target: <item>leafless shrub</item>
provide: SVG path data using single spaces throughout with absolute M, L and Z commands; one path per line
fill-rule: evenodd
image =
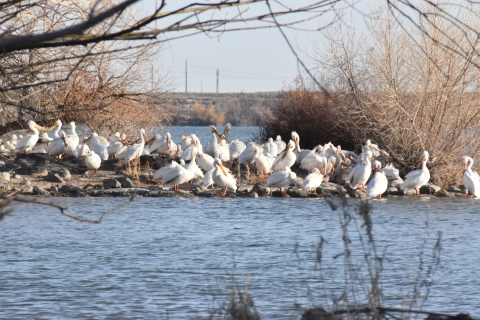
M 314 90 L 299 80 L 297 80 L 293 86 L 281 92 L 276 102 L 270 112 L 265 112 L 264 117 L 261 123 L 261 138 L 265 141 L 270 137 L 274 138 L 280 134 L 285 142 L 291 138 L 291 132 L 296 131 L 301 137 L 300 144 L 302 148 L 307 148 L 311 149 L 320 144 L 331 142 L 335 144 L 341 144 L 343 148 L 348 148 L 352 147 L 352 140 L 345 128 L 346 124 L 338 106 L 337 95 L 326 91 L 320 92 Z
M 445 186 L 461 180 L 461 172 L 455 165 L 458 156 L 466 154 L 477 157 L 480 146 L 480 87 L 478 83 L 478 59 L 479 39 L 477 33 L 480 25 L 474 15 L 464 11 L 457 11 L 455 18 L 466 22 L 472 29 L 468 31 L 454 27 L 442 17 L 441 9 L 448 11 L 449 5 L 439 5 L 428 24 L 422 25 L 422 30 L 415 28 L 406 28 L 399 19 L 392 17 L 391 12 L 381 8 L 376 13 L 376 19 L 372 19 L 366 35 L 347 32 L 340 26 L 325 33 L 325 49 L 318 49 L 317 61 L 325 74 L 330 76 L 331 90 L 340 95 L 340 112 L 346 120 L 346 128 L 357 147 L 370 139 L 388 152 L 400 168 L 401 172 L 405 173 L 415 168 L 419 156 L 424 149 L 431 153 L 432 178 L 436 184 Z M 463 52 L 466 56 L 460 55 L 454 51 Z

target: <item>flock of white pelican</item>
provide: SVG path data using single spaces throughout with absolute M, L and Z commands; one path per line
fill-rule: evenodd
M 332 174 L 339 168 L 349 168 L 348 183 L 351 188 L 366 191 L 367 198 L 380 197 L 387 191 L 389 181 L 400 179 L 399 172 L 391 163 L 383 166 L 379 159 L 389 155 L 368 139 L 359 155 L 328 143 L 317 146 L 311 150 L 300 148 L 300 137 L 294 130 L 291 134 L 291 139 L 287 144 L 278 136 L 262 144 L 251 142 L 245 143 L 237 139 L 229 141 L 230 124 L 226 125 L 223 133 L 218 132 L 214 126 L 210 126 L 211 138 L 204 147 L 196 134 L 181 137 L 178 145 L 174 143 L 169 133 L 148 139 L 144 129 L 139 129 L 139 140 L 135 143 L 128 142 L 125 135 L 117 132 L 107 139 L 94 133 L 84 139 L 80 139 L 75 130 L 75 123 L 71 121 L 69 135 L 61 130 L 63 123 L 59 120 L 49 128 L 45 128 L 30 120 L 27 124 L 30 130 L 22 136 L 18 137 L 14 133 L 8 141 L 0 141 L 0 154 L 31 153 L 46 153 L 58 159 L 68 155 L 83 159 L 88 169 L 98 171 L 102 161 L 110 159 L 120 159 L 126 164 L 146 154 L 163 156 L 172 159 L 171 163 L 161 168 L 155 172 L 153 179 L 162 181 L 164 186 L 173 186 L 174 191 L 180 191 L 178 185 L 186 183 L 196 178 L 203 179 L 202 187 L 207 188 L 214 185 L 221 187 L 220 195 L 225 195 L 227 189 L 236 190 L 237 186 L 236 178 L 222 162 L 234 160 L 241 164 L 254 163 L 258 176 L 267 177 L 267 187 L 278 187 L 284 196 L 284 189 L 297 180 L 296 172 L 292 172 L 291 167 L 296 163 L 303 169 L 309 172 L 303 181 L 302 188 L 314 194 L 322 182 L 328 182 L 326 177 Z M 420 187 L 428 183 L 431 176 L 426 165 L 430 154 L 424 150 L 417 170 L 408 173 L 400 186 L 401 190 L 415 189 L 418 196 Z M 464 169 L 463 183 L 470 197 L 480 197 L 480 176 L 472 170 L 473 158 L 463 157 Z M 47 135 L 52 130 L 52 136 Z

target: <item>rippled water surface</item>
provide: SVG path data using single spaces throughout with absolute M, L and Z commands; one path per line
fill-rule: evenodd
M 233 272 L 238 285 L 243 287 L 247 273 L 251 278 L 249 291 L 263 319 L 299 319 L 303 310 L 313 305 L 327 306 L 332 297 L 339 296 L 344 286 L 343 256 L 333 257 L 342 252 L 342 236 L 338 211 L 333 211 L 324 200 L 263 198 L 255 199 L 205 199 L 139 198 L 127 207 L 108 215 L 101 224 L 88 224 L 69 219 L 52 208 L 26 204 L 0 222 L 2 237 L 0 249 L 0 319 L 26 318 L 47 319 L 106 319 L 191 319 L 206 318 L 212 310 L 227 301 L 231 290 Z M 379 253 L 385 252 L 382 281 L 384 303 L 390 306 L 402 306 L 402 302 L 413 291 L 413 282 L 432 281 L 428 300 L 415 308 L 452 313 L 465 312 L 478 317 L 480 313 L 480 233 L 480 201 L 467 199 L 409 198 L 391 198 L 372 202 L 373 231 Z M 56 202 L 67 205 L 73 213 L 94 218 L 102 212 L 127 201 L 121 198 L 53 198 Z M 442 232 L 441 268 L 432 277 L 424 275 L 429 266 L 438 231 Z M 361 256 L 353 222 L 351 226 L 352 256 Z M 324 239 L 321 264 L 315 264 L 317 245 L 320 237 Z M 419 274 L 419 256 L 423 250 L 423 273 Z M 360 269 L 366 275 L 367 267 L 361 264 Z

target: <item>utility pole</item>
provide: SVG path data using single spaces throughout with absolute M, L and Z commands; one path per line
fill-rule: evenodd
M 218 95 L 219 91 L 219 71 L 217 68 L 216 73 L 216 92 Z
M 185 62 L 185 93 L 186 93 L 188 92 L 187 87 L 187 59 Z

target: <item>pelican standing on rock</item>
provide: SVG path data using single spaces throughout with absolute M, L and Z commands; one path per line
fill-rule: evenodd
M 193 179 L 194 178 L 197 167 L 195 160 L 196 152 L 196 148 L 193 152 L 193 155 L 191 160 L 185 168 L 180 165 L 167 172 L 164 176 L 162 180 L 164 186 L 167 185 L 174 185 L 174 192 L 180 192 L 178 185 L 184 183 Z
M 399 187 L 405 191 L 409 189 L 415 189 L 417 195 L 419 195 L 419 188 L 429 182 L 430 177 L 430 173 L 426 165 L 429 158 L 429 154 L 428 151 L 423 151 L 421 162 L 418 164 L 419 169 L 411 172 L 406 175 L 403 184 Z
M 463 183 L 469 195 L 468 196 L 473 198 L 474 197 L 480 197 L 480 178 L 477 172 L 473 171 L 472 170 L 471 168 L 473 164 L 473 159 L 469 157 L 465 156 L 463 158 L 464 168 Z
M 323 176 L 317 168 L 314 168 L 310 174 L 306 176 L 304 181 L 302 184 L 302 189 L 310 192 L 310 194 L 316 194 L 316 190 L 320 185 L 324 179 Z
M 95 153 L 94 151 L 90 151 L 88 155 L 85 158 L 85 164 L 89 170 L 95 170 L 95 175 L 98 174 L 98 170 L 101 164 L 101 160 L 100 156 Z
M 366 194 L 367 198 L 372 198 L 378 196 L 380 200 L 381 199 L 383 192 L 384 194 L 388 187 L 388 181 L 385 172 L 376 172 L 373 177 L 369 182 L 367 185 L 367 192 Z
M 270 175 L 268 178 L 266 186 L 271 187 L 277 187 L 280 189 L 280 193 L 285 197 L 287 195 L 282 189 L 283 187 L 287 187 L 288 186 L 296 180 L 296 174 L 290 170 L 290 167 L 287 167 L 283 170 L 277 171 Z
M 366 160 L 364 164 L 357 164 L 350 172 L 348 176 L 348 180 L 352 189 L 356 189 L 360 187 L 361 190 L 366 191 L 365 185 L 369 178 L 371 174 L 372 169 L 371 167 L 372 151 L 368 150 L 365 155 Z
M 139 143 L 133 144 L 129 146 L 126 152 L 124 160 L 124 163 L 127 163 L 135 159 L 140 157 L 142 155 L 145 144 L 145 142 L 149 140 L 146 136 L 145 130 L 143 128 L 139 130 L 140 139 Z
M 34 134 L 29 134 L 24 136 L 23 138 L 18 141 L 17 141 L 15 150 L 18 152 L 24 151 L 26 153 L 32 149 L 35 145 L 37 142 L 39 138 L 39 130 L 45 131 L 49 131 L 47 129 L 36 124 L 33 120 L 29 120 L 27 124 L 29 128 L 33 133 Z
M 294 165 L 297 157 L 293 150 L 295 148 L 295 144 L 291 139 L 284 151 L 277 156 L 272 166 L 272 171 L 276 172 L 274 171 L 284 170 L 288 167 L 289 168 Z
M 212 174 L 212 178 L 214 183 L 222 188 L 219 194 L 219 195 L 224 196 L 226 195 L 226 190 L 229 189 L 236 191 L 237 187 L 236 185 L 236 181 L 235 177 L 231 175 L 225 167 L 223 167 L 222 162 L 220 159 L 216 158 L 214 161 L 214 165 L 215 169 Z

